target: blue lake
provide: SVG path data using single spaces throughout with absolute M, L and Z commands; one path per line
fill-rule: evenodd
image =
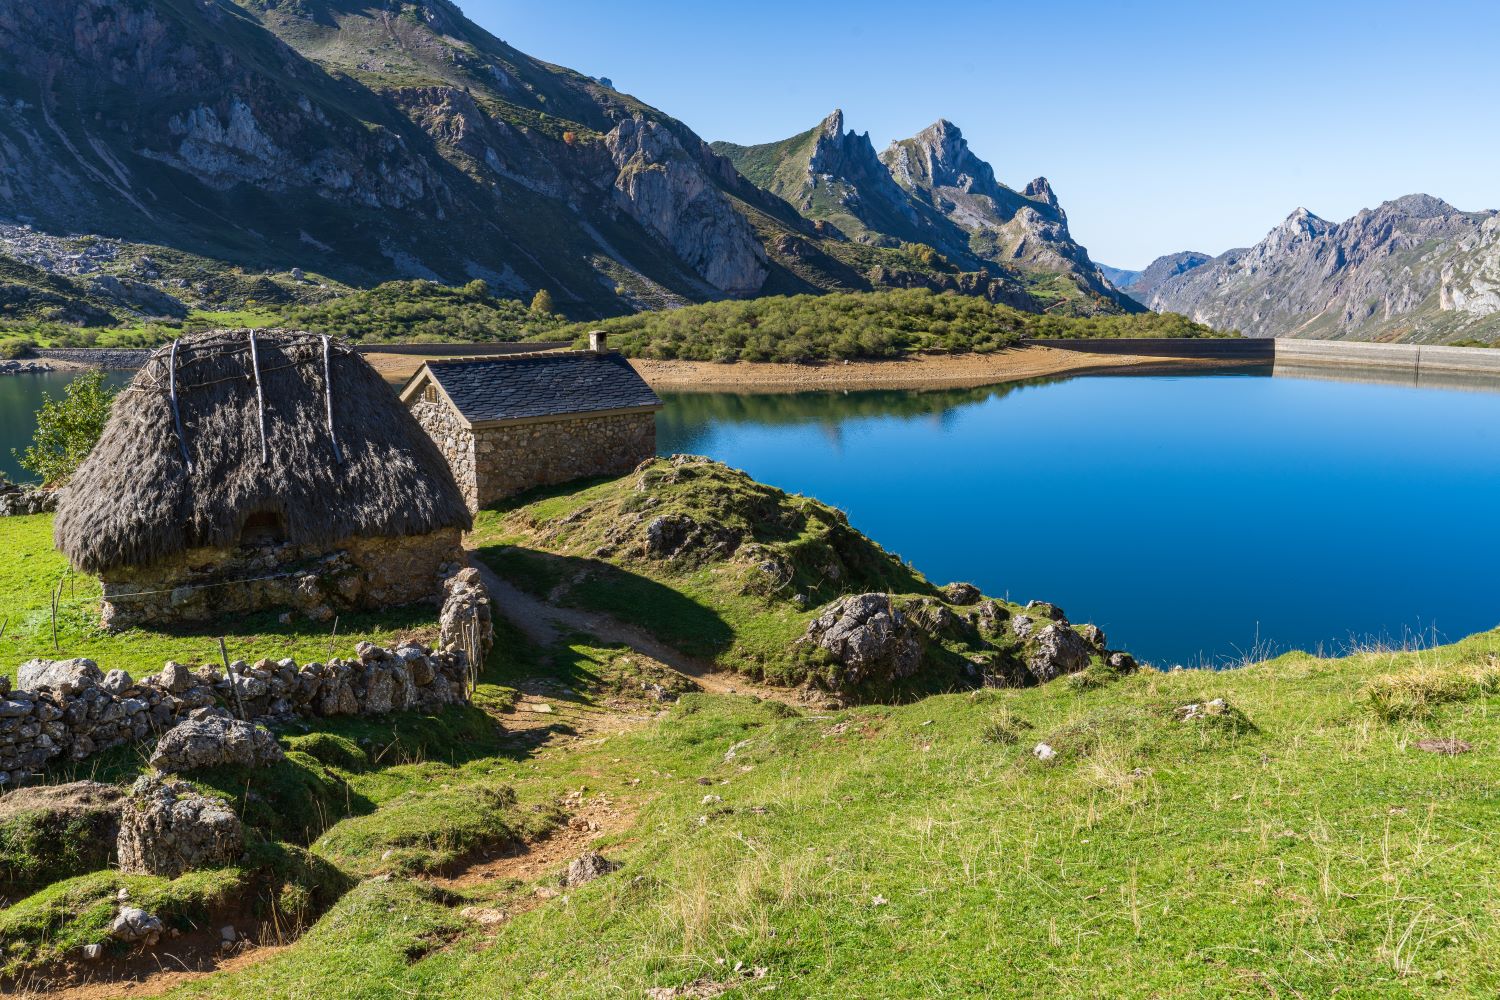
M 1331 653 L 1367 643 L 1428 644 L 1495 627 L 1500 618 L 1500 394 L 1238 374 L 1182 377 L 1087 377 L 962 391 L 776 394 L 670 394 L 659 427 L 659 451 L 707 454 L 785 489 L 815 496 L 847 511 L 852 522 L 937 582 L 969 579 L 993 595 L 1058 602 L 1075 622 L 1094 621 L 1113 643 L 1159 665 L 1225 664 L 1256 652 L 1297 648 Z
M 1321 649 L 1330 653 L 1368 642 L 1421 643 L 1455 639 L 1500 623 L 1500 393 L 1243 375 L 1095 376 L 966 390 L 778 394 L 670 393 L 659 423 L 659 450 L 708 454 L 787 490 L 809 494 L 847 510 L 853 523 L 936 581 L 971 580 L 993 595 L 1058 602 L 1075 622 L 1095 621 L 1114 644 L 1160 665 L 1234 662 L 1256 650 Z M 10 450 L 29 442 L 42 394 L 60 395 L 69 375 L 0 377 L 0 471 L 19 476 Z

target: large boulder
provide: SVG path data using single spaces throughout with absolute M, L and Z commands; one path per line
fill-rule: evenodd
M 1037 631 L 1027 643 L 1026 666 L 1037 680 L 1044 683 L 1063 675 L 1085 670 L 1096 650 L 1068 624 L 1054 622 Z
M 47 688 L 59 694 L 70 695 L 99 686 L 104 680 L 104 675 L 94 661 L 84 658 L 60 660 L 33 659 L 21 664 L 17 672 L 16 684 L 19 689 L 33 691 L 40 688 Z
M 836 687 L 845 688 L 873 679 L 896 679 L 914 674 L 921 665 L 924 635 L 922 630 L 884 594 L 868 593 L 841 598 L 828 605 L 819 617 L 810 622 L 804 635 L 798 642 L 821 650 L 843 668 Z
M 193 870 L 224 867 L 235 863 L 245 850 L 242 822 L 226 802 L 200 794 L 185 782 L 168 781 L 145 775 L 137 780 L 121 812 L 117 849 L 120 871 L 127 874 L 150 874 L 174 878 Z
M 570 862 L 567 870 L 560 880 L 563 887 L 576 887 L 613 872 L 621 867 L 620 863 L 612 861 L 595 851 L 589 851 Z
M 273 735 L 265 728 L 240 720 L 210 715 L 185 720 L 167 732 L 159 741 L 149 761 L 152 767 L 167 774 L 218 766 L 258 767 L 273 764 L 284 759 L 284 753 Z

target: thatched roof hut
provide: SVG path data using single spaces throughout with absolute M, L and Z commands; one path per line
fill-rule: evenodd
M 67 488 L 55 521 L 55 542 L 78 569 L 97 573 L 158 563 L 194 549 L 234 549 L 249 528 L 304 551 L 331 548 L 350 538 L 415 536 L 470 526 L 469 512 L 442 455 L 375 370 L 346 345 L 302 332 L 239 330 L 198 334 L 157 350 L 117 400 L 102 437 Z

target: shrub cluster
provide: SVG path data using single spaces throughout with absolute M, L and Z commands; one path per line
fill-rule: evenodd
M 581 340 L 589 328 L 608 330 L 612 345 L 629 355 L 650 358 L 725 362 L 740 361 L 805 362 L 859 358 L 886 359 L 918 352 L 983 353 L 1018 344 L 1023 338 L 1144 337 L 1217 337 L 1211 329 L 1176 315 L 1141 314 L 1078 318 L 1032 314 L 970 296 L 916 289 L 720 301 L 665 311 L 643 313 L 567 328 L 562 335 Z

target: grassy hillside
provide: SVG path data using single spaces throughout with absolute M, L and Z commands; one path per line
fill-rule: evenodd
M 611 346 L 638 357 L 726 362 L 739 360 L 792 362 L 854 358 L 894 358 L 921 351 L 987 352 L 1018 344 L 1022 338 L 1229 337 L 1175 314 L 1141 314 L 1082 317 L 1039 315 L 969 297 L 915 289 L 815 296 L 804 295 L 708 303 L 675 310 L 639 314 L 575 326 L 546 334 L 549 339 L 583 339 L 592 328 L 609 331 Z
M 0 814 L 3 967 L 13 975 L 100 939 L 119 887 L 182 930 L 275 919 L 302 938 L 284 949 L 253 951 L 233 969 L 182 986 L 171 995 L 226 998 L 463 996 L 604 997 L 837 997 L 1487 996 L 1500 990 L 1497 807 L 1492 788 L 1500 720 L 1500 631 L 1432 650 L 1371 650 L 1336 660 L 1298 654 L 1228 672 L 1144 670 L 1097 685 L 1076 677 L 1034 687 L 958 690 L 848 708 L 808 707 L 750 683 L 751 693 L 670 694 L 693 686 L 636 651 L 563 628 L 543 641 L 504 628 L 473 707 L 435 717 L 329 720 L 280 732 L 288 761 L 262 772 L 197 772 L 194 783 L 235 803 L 254 833 L 243 865 L 170 881 L 83 870 Z M 814 501 L 783 495 L 709 464 L 658 462 L 640 474 L 540 495 L 480 517 L 481 555 L 513 585 L 596 615 L 606 610 L 705 658 L 743 667 L 799 631 L 813 608 L 842 591 L 872 587 L 965 610 Z M 640 551 L 653 520 L 691 518 L 707 529 L 665 558 Z M 588 845 L 623 865 L 589 885 L 563 889 L 557 876 Z M 37 540 L 46 519 L 0 521 L 25 563 L 48 558 Z M 5 605 L 36 606 L 50 586 L 44 572 L 8 576 Z M 128 780 L 141 769 L 139 754 L 121 752 L 86 765 L 101 780 Z M 780 567 L 811 607 L 758 583 L 761 564 Z M 26 886 L 24 873 L 46 871 L 45 887 Z

